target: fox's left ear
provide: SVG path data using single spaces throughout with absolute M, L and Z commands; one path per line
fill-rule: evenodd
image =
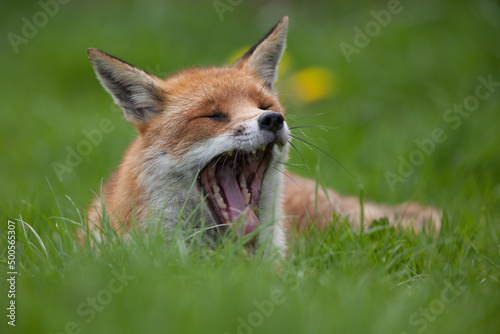
M 273 85 L 277 78 L 278 67 L 286 45 L 286 37 L 288 25 L 288 17 L 285 16 L 256 44 L 247 51 L 233 66 L 237 68 L 245 69 L 253 73 L 264 81 L 268 87 L 273 88 Z

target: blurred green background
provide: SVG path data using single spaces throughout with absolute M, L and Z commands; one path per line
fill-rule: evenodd
M 127 123 L 97 80 L 85 52 L 87 48 L 96 47 L 161 77 L 186 67 L 229 64 L 243 50 L 259 40 L 284 14 L 290 17 L 288 44 L 277 85 L 291 125 L 321 125 L 336 128 L 326 131 L 314 127 L 297 133 L 336 157 L 354 177 L 318 150 L 297 144 L 308 167 L 291 168 L 296 173 L 315 178 L 338 191 L 389 203 L 414 200 L 446 209 L 452 226 L 466 220 L 465 230 L 480 230 L 492 225 L 491 239 L 480 244 L 483 250 L 489 250 L 496 264 L 474 258 L 483 268 L 497 268 L 475 277 L 476 267 L 461 268 L 468 251 L 439 254 L 444 263 L 443 275 L 468 272 L 473 283 L 460 304 L 453 304 L 434 326 L 436 332 L 472 331 L 498 308 L 498 292 L 478 283 L 480 276 L 498 288 L 498 231 L 500 219 L 500 86 L 493 86 L 494 91 L 454 129 L 455 122 L 446 122 L 447 110 L 474 95 L 481 76 L 500 83 L 500 1 L 485 0 L 474 1 L 402 0 L 387 24 L 377 26 L 373 12 L 388 11 L 393 1 L 148 1 L 43 1 L 2 1 L 0 5 L 0 26 L 3 36 L 0 43 L 0 153 L 0 215 L 3 233 L 6 221 L 20 217 L 50 238 L 51 232 L 43 218 L 61 215 L 78 221 L 76 212 L 68 197 L 83 212 L 100 185 L 118 165 L 124 150 L 136 135 L 133 127 Z M 212 274 L 212 267 L 205 264 L 196 275 L 194 270 L 156 268 L 154 275 L 146 275 L 126 294 L 117 295 L 111 312 L 90 325 L 111 334 L 122 313 L 128 315 L 122 331 L 141 332 L 143 323 L 163 316 L 182 331 L 202 332 L 205 320 L 213 325 L 217 310 L 227 311 L 232 324 L 215 324 L 220 331 L 236 327 L 234 318 L 251 311 L 253 306 L 236 306 L 237 302 L 267 298 L 267 288 L 277 280 L 260 281 L 259 266 L 244 269 L 227 266 Z M 381 281 L 385 274 L 364 276 L 364 269 L 351 270 L 345 261 L 339 275 L 349 274 L 353 281 L 323 270 L 321 278 L 289 296 L 292 301 L 269 323 L 269 332 L 292 331 L 318 333 L 325 323 L 345 332 L 390 332 L 389 328 L 408 328 L 408 315 L 440 293 L 442 286 L 431 279 L 422 283 L 424 294 Z M 85 262 L 83 256 L 60 272 L 44 262 L 27 262 L 22 289 L 24 303 L 34 299 L 26 332 L 35 333 L 39 328 L 62 330 L 80 301 L 94 294 L 111 279 L 108 264 Z M 410 175 L 391 187 L 386 178 L 387 171 L 397 175 L 401 157 L 406 160 L 419 149 L 415 141 L 430 139 L 435 129 L 442 129 L 445 137 Z M 76 150 L 86 139 L 84 132 L 96 130 L 103 119 L 109 119 L 113 127 L 70 172 L 64 173 L 60 180 L 54 171 L 54 162 L 64 164 L 69 150 Z M 138 260 L 119 253 L 114 260 L 125 258 L 120 265 L 133 266 L 135 274 L 144 273 L 158 264 L 153 256 Z M 367 26 L 373 37 L 347 59 L 340 45 L 355 45 L 359 29 L 365 33 Z M 459 321 L 482 301 L 489 304 L 481 304 L 473 327 L 461 326 Z M 179 309 L 151 310 L 148 302 L 159 305 L 167 297 L 180 304 Z M 201 318 L 186 329 L 196 315 L 190 311 L 195 304 Z M 156 312 L 133 318 L 141 307 Z M 363 302 L 367 302 L 358 315 L 366 321 L 358 323 L 355 313 Z M 299 154 L 292 152 L 291 163 L 302 164 Z M 331 320 L 330 307 L 344 317 Z M 494 330 L 495 323 L 486 322 L 482 329 Z M 316 314 L 319 325 L 304 320 Z M 255 283 L 247 286 L 235 272 Z M 406 314 L 396 323 L 390 321 L 399 317 L 404 305 Z M 162 279 L 171 275 L 173 280 L 164 285 Z M 37 309 L 45 309 L 47 316 L 37 315 Z M 310 301 L 310 308 L 304 311 L 303 301 Z M 380 300 L 385 313 L 378 313 Z M 202 290 L 206 295 L 196 304 Z M 429 271 L 432 266 L 424 260 Z

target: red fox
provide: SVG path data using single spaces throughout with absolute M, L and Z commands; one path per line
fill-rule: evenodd
M 284 17 L 256 44 L 231 66 L 186 69 L 161 80 L 98 49 L 88 49 L 88 55 L 99 80 L 123 111 L 125 118 L 138 130 L 138 136 L 128 148 L 118 169 L 103 188 L 102 194 L 91 204 L 88 215 L 90 229 L 96 231 L 102 219 L 103 203 L 113 228 L 130 227 L 131 219 L 143 226 L 153 219 L 159 219 L 167 230 L 176 230 L 197 212 L 196 221 L 204 221 L 205 225 L 222 234 L 227 228 L 236 228 L 236 235 L 241 237 L 259 233 L 254 245 L 258 246 L 267 240 L 282 253 L 286 251 L 287 237 L 294 231 L 303 230 L 309 223 L 321 228 L 331 225 L 334 215 L 347 218 L 352 225 L 369 224 L 374 220 L 385 217 L 404 226 L 412 224 L 420 230 L 426 221 L 439 228 L 441 215 L 438 210 L 413 203 L 392 207 L 366 203 L 362 206 L 357 198 L 342 196 L 331 190 L 317 191 L 316 183 L 285 171 L 284 167 L 291 144 L 291 131 L 285 119 L 285 111 L 279 100 L 274 84 L 277 79 L 277 69 L 285 48 L 288 23 L 288 17 Z

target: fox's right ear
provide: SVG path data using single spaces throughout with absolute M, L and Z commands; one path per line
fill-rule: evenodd
M 165 103 L 166 94 L 162 88 L 160 80 L 156 77 L 145 72 L 129 64 L 98 49 L 88 48 L 87 52 L 93 67 L 100 81 L 105 89 L 109 92 L 116 104 L 120 106 L 124 113 L 126 120 L 135 125 L 139 125 L 144 122 L 161 113 L 164 107 Z

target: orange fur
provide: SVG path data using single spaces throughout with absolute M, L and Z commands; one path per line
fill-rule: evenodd
M 121 224 L 130 229 L 130 221 L 133 216 L 139 221 L 145 221 L 147 217 L 147 194 L 143 194 L 143 188 L 138 178 L 138 172 L 147 159 L 144 155 L 146 149 L 164 150 L 177 159 L 181 159 L 192 146 L 201 141 L 223 135 L 230 129 L 236 128 L 240 123 L 259 116 L 252 107 L 263 105 L 271 107 L 277 112 L 284 113 L 284 109 L 274 94 L 262 89 L 264 82 L 253 75 L 237 68 L 227 67 L 211 67 L 184 70 L 161 81 L 161 88 L 166 100 L 165 113 L 146 122 L 133 123 L 138 131 L 138 137 L 128 148 L 118 169 L 103 188 L 103 200 L 99 195 L 92 203 L 88 213 L 91 226 L 98 225 L 102 217 L 101 201 L 103 201 L 113 229 L 121 230 Z M 226 110 L 230 120 L 221 124 L 214 124 L 206 121 L 203 117 L 219 110 Z
M 143 134 L 148 145 L 159 145 L 173 155 L 180 158 L 189 150 L 192 145 L 200 141 L 222 135 L 230 128 L 236 126 L 242 122 L 256 116 L 246 112 L 245 105 L 252 105 L 256 107 L 262 104 L 273 104 L 273 111 L 282 112 L 284 111 L 275 96 L 270 95 L 267 91 L 260 91 L 263 82 L 254 76 L 235 68 L 223 67 L 219 68 L 201 68 L 185 70 L 164 80 L 164 86 L 169 104 L 166 108 L 165 113 L 166 117 L 159 117 L 151 121 L 147 127 L 147 132 Z M 223 109 L 229 115 L 230 123 L 214 124 L 207 122 L 202 117 L 216 112 Z
M 178 206 L 187 200 L 187 191 L 193 179 L 212 162 L 235 149 L 250 156 L 263 145 L 270 147 L 269 152 L 262 150 L 261 157 L 269 153 L 269 165 L 258 189 L 267 187 L 258 202 L 260 219 L 277 220 L 274 243 L 279 249 L 284 250 L 284 242 L 280 241 L 283 228 L 289 233 L 305 230 L 312 221 L 319 228 L 329 227 L 335 215 L 348 218 L 353 225 L 368 224 L 375 219 L 386 217 L 393 223 L 400 222 L 403 227 L 412 224 L 418 229 L 423 229 L 427 220 L 439 230 L 441 213 L 433 208 L 425 208 L 413 203 L 392 207 L 366 202 L 362 209 L 356 197 L 342 196 L 331 190 L 324 190 L 314 182 L 290 173 L 283 177 L 282 162 L 275 159 L 286 159 L 289 146 L 289 129 L 283 120 L 284 110 L 273 87 L 280 58 L 283 53 L 288 19 L 284 17 L 270 32 L 231 67 L 196 68 L 184 70 L 161 80 L 99 50 L 89 49 L 89 56 L 100 80 L 105 88 L 122 108 L 128 121 L 136 127 L 138 136 L 127 150 L 119 167 L 91 205 L 88 215 L 91 229 L 95 231 L 102 221 L 103 202 L 113 228 L 121 232 L 122 224 L 128 231 L 134 218 L 140 226 L 146 225 L 153 212 L 167 215 L 171 226 L 178 223 Z M 266 114 L 272 114 L 275 122 L 280 122 L 280 127 L 269 127 L 260 120 Z M 195 188 L 199 201 L 203 200 L 206 188 L 211 186 L 206 184 Z M 211 215 L 213 224 L 217 224 L 215 209 Z M 278 191 L 278 196 L 272 196 L 271 191 Z

